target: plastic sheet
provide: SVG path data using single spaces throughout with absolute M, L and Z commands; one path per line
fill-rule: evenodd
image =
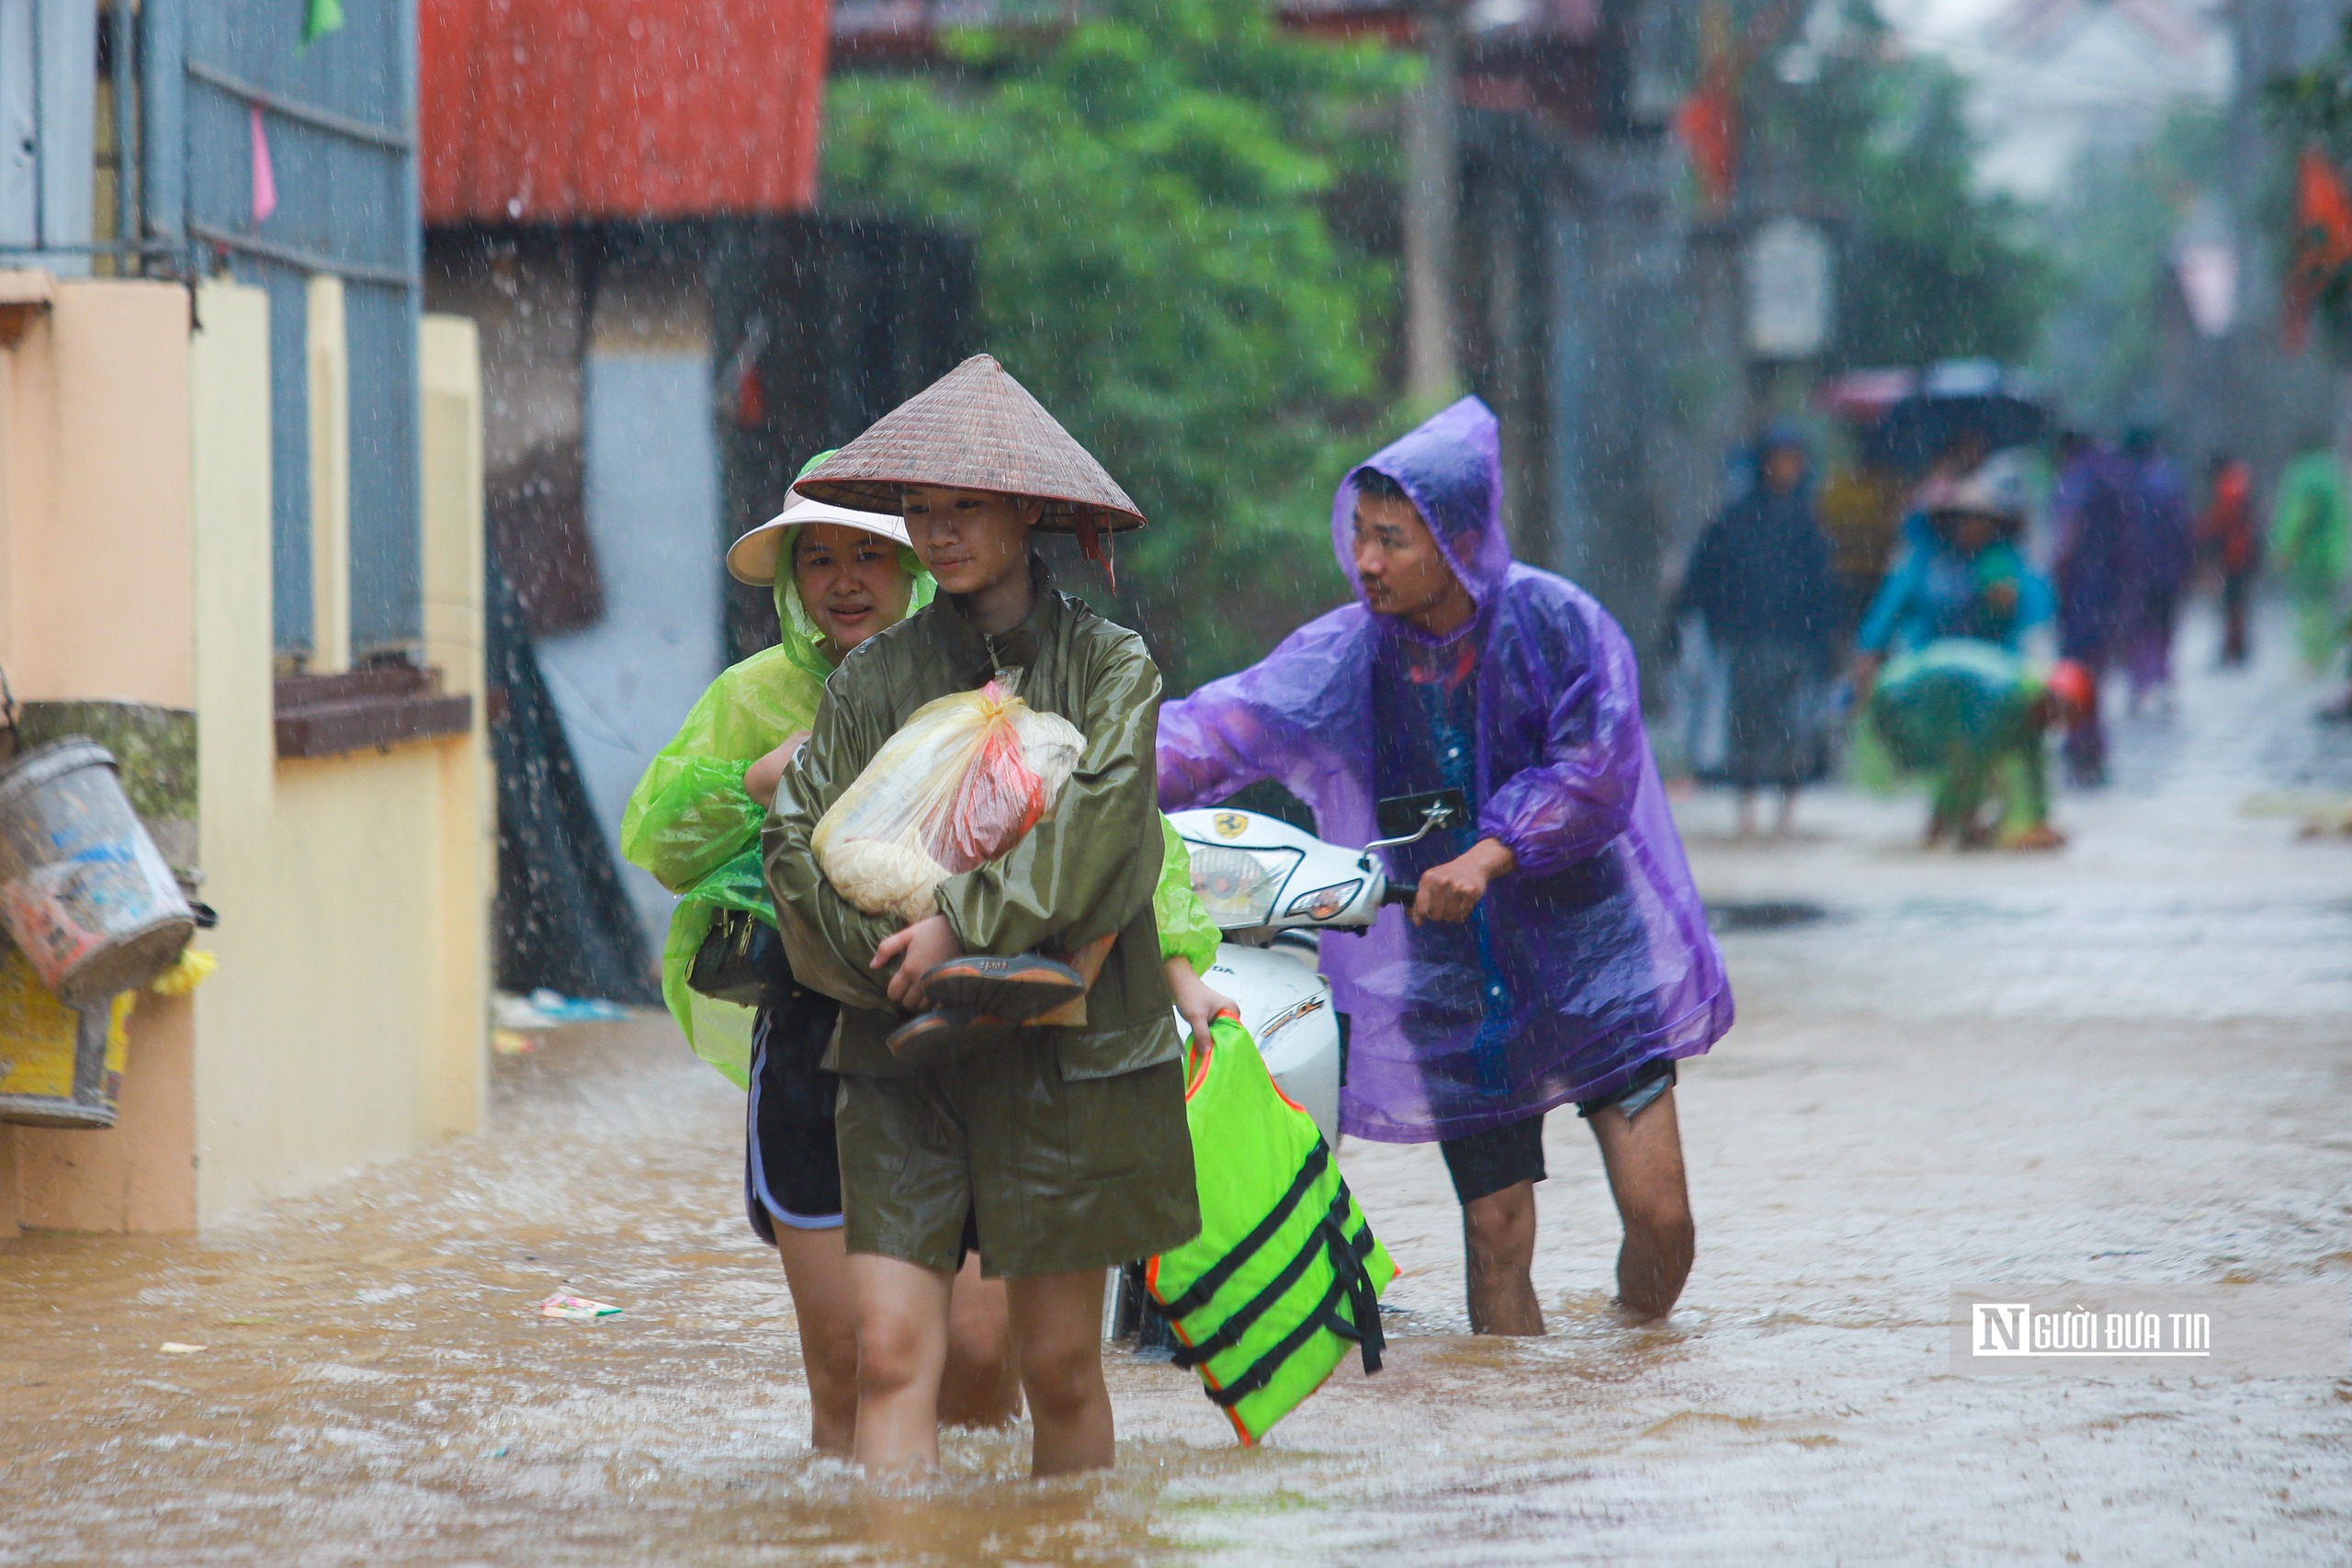
M 1067 719 L 1033 709 L 1005 682 L 991 681 L 978 690 L 934 699 L 913 713 L 818 822 L 810 845 L 833 888 L 862 911 L 913 922 L 937 911 L 933 895 L 940 883 L 1003 855 L 1048 811 L 1076 766 L 1086 739 Z

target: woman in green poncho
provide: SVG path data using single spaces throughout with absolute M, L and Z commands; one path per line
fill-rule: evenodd
M 820 1063 L 839 1004 L 794 985 L 775 944 L 744 942 L 773 931 L 775 918 L 761 866 L 758 835 L 783 770 L 808 730 L 825 680 L 849 649 L 931 599 L 933 582 L 913 561 L 899 518 L 800 502 L 736 541 L 726 564 L 738 581 L 773 587 L 782 641 L 721 672 L 642 777 L 622 818 L 622 852 L 679 896 L 663 952 L 662 993 L 695 1052 L 749 1094 L 745 1179 L 746 1211 L 753 1228 L 779 1250 L 796 1310 L 811 1399 L 813 1445 L 845 1453 L 854 1430 L 856 1354 L 842 1238 L 838 1161 L 831 1125 L 835 1085 Z M 999 1426 L 1019 1414 L 1018 1385 L 1009 1360 L 1003 1288 L 982 1280 L 959 1280 L 954 1354 L 943 1393 L 943 1415 L 964 1423 Z M 738 960 L 731 994 L 742 996 L 744 958 L 767 976 L 757 1008 L 704 994 L 688 980 L 731 948 Z
M 721 672 L 642 777 L 622 818 L 622 852 L 679 897 L 662 954 L 663 998 L 695 1051 L 748 1095 L 745 1189 L 747 1214 L 755 1231 L 779 1249 L 795 1304 L 810 1391 L 814 1447 L 847 1453 L 854 1430 L 857 1355 L 842 1235 L 838 1157 L 833 1135 L 834 1078 L 820 1066 L 839 1004 L 793 984 L 778 955 L 765 1002 L 755 1009 L 705 994 L 689 984 L 697 961 L 761 954 L 753 921 L 772 933 L 775 919 L 761 864 L 759 834 L 783 771 L 810 727 L 825 681 L 851 649 L 932 600 L 935 586 L 909 551 L 901 518 L 798 501 L 736 542 L 726 561 L 737 581 L 774 589 L 782 642 Z M 956 1282 L 949 1367 L 942 1386 L 941 1419 L 951 1424 L 1001 1425 L 1019 1414 L 1018 1381 L 1010 1363 L 1004 1284 L 979 1279 L 976 1252 Z M 1163 873 L 1154 908 L 1178 1009 L 1201 1032 L 1228 1002 L 1196 978 L 1213 960 L 1219 933 L 1192 892 L 1184 849 L 1163 821 Z

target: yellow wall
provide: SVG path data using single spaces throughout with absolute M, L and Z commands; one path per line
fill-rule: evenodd
M 134 1014 L 119 1125 L 106 1132 L 0 1127 L 0 1236 L 24 1225 L 99 1231 L 182 1231 L 243 1204 L 305 1188 L 480 1122 L 485 1080 L 493 809 L 481 719 L 481 395 L 470 326 L 431 320 L 423 337 L 425 656 L 478 703 L 469 735 L 339 758 L 278 762 L 274 741 L 267 299 L 259 290 L 216 281 L 198 289 L 193 333 L 186 289 L 141 281 L 59 284 L 51 310 L 0 363 L 0 656 L 19 697 L 124 699 L 197 711 L 200 862 L 221 927 L 199 939 L 221 964 L 191 1001 L 142 998 Z
M 18 699 L 116 699 L 186 708 L 195 702 L 189 491 L 188 294 L 175 286 L 141 281 L 67 280 L 53 285 L 51 308 L 11 350 L 0 351 L 0 661 Z M 194 1223 L 193 1027 L 190 1005 L 153 998 L 133 1015 L 119 1124 L 106 1132 L 0 1127 L 0 1235 L 17 1224 L 101 1230 L 184 1230 Z
M 108 698 L 187 708 L 193 699 L 188 508 L 187 293 L 168 284 L 130 281 L 62 281 L 55 285 L 53 305 L 12 352 L 0 352 L 0 655 L 17 699 Z
M 424 344 L 426 652 L 456 689 L 477 695 L 477 725 L 469 736 L 323 760 L 276 761 L 270 727 L 269 502 L 266 299 L 255 289 L 218 282 L 201 288 L 193 387 L 198 413 L 195 494 L 202 839 L 209 899 L 223 914 L 212 939 L 221 968 L 197 994 L 197 1213 L 206 1220 L 247 1202 L 311 1187 L 359 1165 L 479 1124 L 486 1070 L 491 807 L 481 715 L 480 397 L 470 334 L 429 321 Z
M 440 744 L 439 955 L 435 963 L 438 1057 L 431 1068 L 427 1129 L 439 1134 L 472 1132 L 481 1126 L 487 1095 L 496 841 L 495 794 L 487 729 L 485 649 L 484 405 L 478 331 L 470 319 L 429 314 L 423 319 L 420 367 L 422 387 L 424 658 L 443 672 L 445 689 L 473 694 L 473 729 L 464 744 Z

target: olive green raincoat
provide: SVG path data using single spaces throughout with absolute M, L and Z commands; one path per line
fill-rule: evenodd
M 775 918 L 761 861 L 759 832 L 767 809 L 743 788 L 747 767 L 795 732 L 811 728 L 831 663 L 788 574 L 780 574 L 775 592 L 784 641 L 722 671 L 690 711 L 677 734 L 652 761 L 627 806 L 620 832 L 623 854 L 680 897 L 662 949 L 662 993 L 671 1012 L 695 1051 L 740 1089 L 748 1084 L 754 1010 L 694 992 L 685 982 L 694 958 L 719 911 L 738 908 L 774 925 Z M 1200 975 L 1213 964 L 1220 933 L 1192 890 L 1188 852 L 1163 818 L 1164 860 L 1153 903 L 1164 956 L 1184 956 Z M 910 612 L 932 602 L 936 585 L 929 574 L 912 567 L 915 581 Z
M 900 1021 L 871 957 L 898 922 L 856 910 L 822 878 L 809 846 L 818 821 L 890 736 L 926 701 L 978 687 L 999 670 L 1018 671 L 1018 693 L 1035 708 L 1069 718 L 1086 739 L 1079 766 L 1046 816 L 1002 857 L 944 881 L 937 900 L 966 952 L 1001 954 L 1073 950 L 1112 932 L 1119 937 L 1087 999 L 1088 1023 L 1054 1031 L 1063 1079 L 1102 1078 L 1180 1057 L 1154 909 L 1155 893 L 1171 862 L 1156 803 L 1155 738 L 1161 680 L 1139 637 L 1055 590 L 1042 561 L 1032 561 L 1038 597 L 1028 620 L 993 638 L 979 632 L 951 596 L 860 644 L 827 687 L 809 740 L 786 775 L 763 839 L 767 874 L 796 976 L 846 1004 L 827 1066 L 848 1076 L 897 1077 L 907 1073 L 883 1042 Z

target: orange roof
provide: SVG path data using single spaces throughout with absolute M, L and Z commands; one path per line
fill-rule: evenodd
M 830 0 L 419 0 L 419 113 L 424 216 L 428 224 L 628 220 L 804 210 L 814 203 Z

